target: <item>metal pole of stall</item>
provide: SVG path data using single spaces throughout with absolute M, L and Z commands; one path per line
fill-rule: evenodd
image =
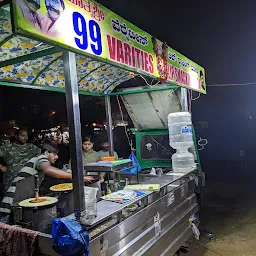
M 84 203 L 84 188 L 83 173 L 82 150 L 81 130 L 80 115 L 79 100 L 76 61 L 75 53 L 67 51 L 63 52 L 64 72 L 65 79 L 66 99 L 66 104 L 68 121 L 70 137 L 70 150 L 71 156 L 72 178 L 74 195 L 74 211 L 76 219 L 79 220 L 82 212 L 85 208 Z
M 182 110 L 183 112 L 187 112 L 188 110 L 188 102 L 187 93 L 187 89 L 185 88 L 181 88 L 181 102 Z
M 114 150 L 113 133 L 112 116 L 111 109 L 111 105 L 110 96 L 106 96 L 105 99 L 105 108 L 106 112 L 107 130 L 109 146 L 109 154 L 110 156 L 114 156 Z
M 110 156 L 114 156 L 114 149 L 113 132 L 112 115 L 111 107 L 111 103 L 110 96 L 106 96 L 105 99 L 105 107 L 106 115 L 107 127 L 107 131 L 109 147 L 109 154 Z M 112 177 L 114 180 L 114 184 L 116 179 L 115 174 L 114 173 Z M 108 173 L 108 184 L 109 186 L 109 181 L 110 177 Z M 118 177 L 119 179 L 120 180 L 120 177 Z M 121 174 L 116 174 L 119 175 Z M 120 186 L 120 181 L 119 183 Z
M 188 111 L 188 104 L 187 89 L 185 88 L 181 88 L 181 99 L 182 111 Z M 199 204 L 199 218 L 201 217 L 202 213 L 202 209 L 204 194 L 204 187 L 201 183 L 200 187 Z M 194 131 L 193 133 L 194 145 L 192 148 L 193 152 L 194 151 L 194 155 L 197 157 L 199 162 L 199 166 L 200 172 L 202 172 L 201 167 L 199 156 L 200 155 L 195 155 L 197 153 L 198 153 L 196 148 L 195 147 L 196 143 L 197 143 Z M 201 181 L 204 182 L 204 174 L 202 173 Z

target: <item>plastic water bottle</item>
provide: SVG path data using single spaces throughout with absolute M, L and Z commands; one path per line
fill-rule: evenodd
M 191 114 L 188 112 L 178 112 L 176 113 L 172 113 L 168 115 L 169 138 L 169 143 L 171 147 L 177 150 L 175 154 L 173 154 L 172 159 L 172 167 L 174 172 L 187 172 L 193 170 L 195 163 L 194 155 L 187 150 L 193 145 L 193 138 L 192 127 Z

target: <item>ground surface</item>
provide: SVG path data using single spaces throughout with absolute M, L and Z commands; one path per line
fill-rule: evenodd
M 227 179 L 214 181 L 213 179 L 209 181 L 205 192 L 205 196 L 202 221 L 200 228 L 203 233 L 199 241 L 193 241 L 190 246 L 188 253 L 181 255 L 184 256 L 230 256 L 256 256 L 256 183 L 251 179 L 245 180 L 241 178 L 233 181 Z M 214 234 L 215 240 L 212 241 L 204 235 L 205 231 L 207 231 Z

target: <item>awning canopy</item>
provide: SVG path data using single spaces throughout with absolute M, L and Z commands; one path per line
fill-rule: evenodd
M 37 86 L 38 88 L 43 87 L 50 90 L 64 90 L 64 72 L 62 56 L 62 50 L 44 43 L 43 43 L 30 39 L 12 33 L 10 12 L 9 12 L 8 8 L 0 8 L 0 57 L 1 61 L 0 66 L 0 84 L 6 84 L 15 83 L 23 85 L 26 87 Z M 120 84 L 134 77 L 134 74 L 129 71 L 80 55 L 76 55 L 77 61 L 77 70 L 79 91 L 83 94 L 87 93 L 92 95 L 101 94 L 109 94 Z

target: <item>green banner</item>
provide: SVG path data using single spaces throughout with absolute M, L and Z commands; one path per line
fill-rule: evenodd
M 189 88 L 206 94 L 205 72 L 203 68 L 142 30 L 122 18 L 93 0 L 13 0 L 13 27 L 15 32 L 46 41 L 54 45 L 58 45 L 75 52 L 97 58 L 102 61 L 117 65 L 136 73 L 147 76 L 158 78 L 164 83 L 171 82 L 177 85 Z

